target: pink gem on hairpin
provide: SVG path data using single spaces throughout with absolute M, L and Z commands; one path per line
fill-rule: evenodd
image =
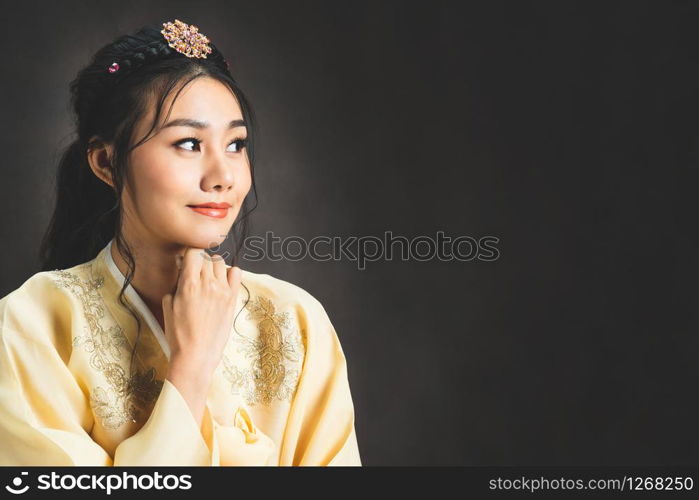
M 115 62 L 113 62 L 108 69 L 109 73 L 114 73 L 119 70 L 119 64 Z

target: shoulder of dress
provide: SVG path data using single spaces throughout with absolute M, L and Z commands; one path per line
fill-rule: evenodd
M 20 298 L 24 299 L 41 298 L 42 292 L 49 290 L 53 290 L 56 286 L 60 278 L 58 273 L 66 271 L 58 270 L 42 271 L 34 274 L 28 278 L 16 288 L 1 299 L 0 303 L 6 304 Z
M 300 286 L 285 280 L 276 277 L 269 274 L 255 273 L 250 271 L 242 270 L 241 280 L 244 285 L 249 288 L 251 295 L 262 296 L 273 302 L 283 305 L 306 308 L 312 307 L 316 307 L 321 304 L 312 294 Z
M 70 288 L 81 285 L 89 274 L 85 263 L 63 270 L 54 270 L 37 272 L 28 278 L 18 287 L 0 299 L 0 329 L 6 329 L 27 334 L 31 331 L 41 337 L 51 337 L 51 332 L 41 330 L 48 330 L 59 327 L 65 328 L 69 324 L 76 304 L 70 293 Z
M 82 283 L 90 283 L 91 277 L 89 263 L 84 263 L 65 269 L 60 269 L 38 272 L 30 277 L 12 293 L 22 296 L 29 299 L 33 298 L 44 300 L 46 293 L 53 293 L 67 294 L 76 286 Z

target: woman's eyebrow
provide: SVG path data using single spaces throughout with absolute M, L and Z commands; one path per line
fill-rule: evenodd
M 178 118 L 172 120 L 166 124 L 162 128 L 178 126 L 191 127 L 191 128 L 202 129 L 209 127 L 209 123 L 192 119 L 184 118 Z M 227 128 L 230 129 L 238 127 L 244 127 L 247 125 L 243 119 L 235 119 L 229 123 Z

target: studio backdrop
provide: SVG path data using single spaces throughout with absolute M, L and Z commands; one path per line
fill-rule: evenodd
M 72 141 L 68 83 L 92 53 L 111 39 L 149 23 L 178 18 L 201 26 L 226 54 L 230 70 L 249 99 L 257 119 L 256 172 L 258 204 L 250 216 L 252 235 L 239 266 L 297 284 L 320 301 L 333 323 L 347 359 L 358 443 L 364 465 L 663 465 L 699 463 L 697 382 L 699 374 L 696 213 L 699 62 L 699 6 L 691 2 L 432 2 L 428 5 L 386 0 L 345 2 L 217 1 L 82 2 L 72 1 L 6 4 L 2 10 L 2 168 L 0 172 L 0 296 L 6 296 L 39 270 L 38 249 L 54 206 L 56 167 L 63 149 Z

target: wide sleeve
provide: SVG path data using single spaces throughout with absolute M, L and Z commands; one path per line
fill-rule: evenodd
M 346 359 L 337 334 L 322 304 L 308 294 L 298 314 L 306 335 L 306 357 L 288 418 L 280 455 L 280 465 L 309 466 L 362 466 L 356 436 L 354 406 L 349 384 Z
M 0 465 L 78 465 L 123 466 L 189 465 L 200 466 L 221 464 L 221 448 L 227 450 L 225 459 L 239 465 L 268 465 L 274 450 L 274 443 L 256 427 L 243 407 L 237 411 L 234 420 L 235 425 L 221 426 L 212 418 L 207 405 L 201 427 L 196 422 L 186 402 L 175 386 L 166 379 L 149 418 L 137 432 L 120 443 L 112 456 L 89 435 L 94 422 L 87 395 L 79 380 L 66 365 L 57 347 L 8 329 L 0 324 L 0 443 Z

